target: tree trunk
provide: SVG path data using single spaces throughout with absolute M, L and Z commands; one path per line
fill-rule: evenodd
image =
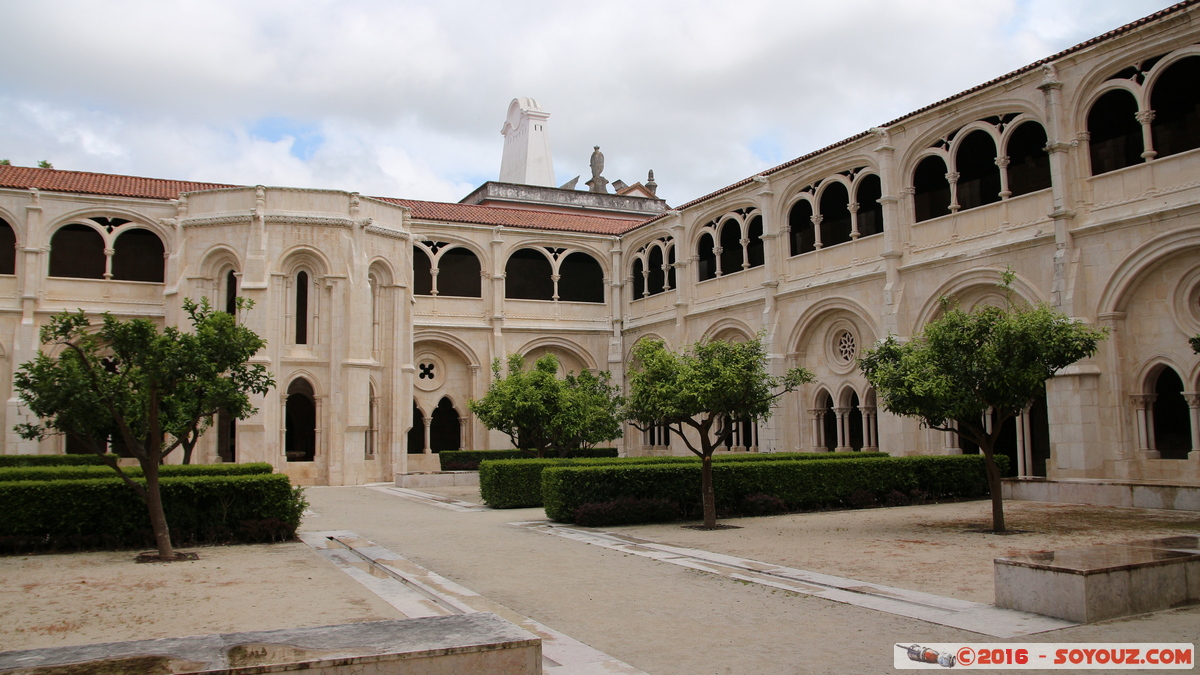
M 712 451 L 708 450 L 702 457 L 702 498 L 704 518 L 704 527 L 707 529 L 715 529 L 716 525 L 715 496 L 712 473 Z
M 1004 520 L 1001 477 L 999 468 L 994 459 L 993 450 L 990 444 L 980 447 L 985 459 L 985 465 L 992 505 L 992 530 L 997 533 L 1004 532 L 1006 528 Z
M 151 461 L 141 462 L 146 482 L 146 501 L 159 555 L 164 558 L 173 558 L 175 554 L 171 541 L 169 530 L 162 504 L 158 471 L 158 463 Z

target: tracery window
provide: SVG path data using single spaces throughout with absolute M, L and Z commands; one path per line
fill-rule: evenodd
M 93 217 L 83 222 L 68 224 L 58 229 L 52 237 L 49 267 L 49 276 L 163 283 L 165 276 L 165 248 L 161 239 L 153 231 L 135 226 L 125 227 L 130 221 L 119 218 Z
M 762 237 L 763 231 L 762 217 L 756 209 L 746 208 L 731 212 L 709 222 L 702 228 L 697 243 L 698 265 L 698 280 L 702 281 L 738 272 L 765 264 L 765 254 Z
M 631 271 L 631 281 L 632 299 L 635 300 L 665 292 L 675 288 L 675 251 L 672 237 L 666 236 L 651 242 L 643 246 L 634 253 Z
M 605 303 L 604 272 L 600 264 L 588 253 L 564 248 L 545 247 L 541 249 L 523 248 L 511 254 L 505 266 L 505 297 L 509 299 L 523 299 L 597 303 Z
M 452 245 L 445 242 L 424 242 L 414 246 L 413 259 L 414 294 L 459 297 L 482 297 L 481 265 L 478 257 L 468 248 Z

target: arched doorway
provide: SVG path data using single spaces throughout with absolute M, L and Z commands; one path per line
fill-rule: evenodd
M 298 378 L 289 385 L 286 403 L 285 422 L 285 455 L 288 462 L 314 461 L 316 448 L 316 410 L 314 394 L 311 384 L 305 378 Z
M 423 454 L 425 449 L 425 416 L 414 401 L 412 415 L 412 426 L 408 433 L 407 440 L 407 450 L 408 454 Z
M 461 449 L 461 426 L 458 412 L 448 397 L 443 397 L 431 415 L 430 434 L 430 449 L 434 454 L 444 450 L 454 451 Z
M 1188 405 L 1183 395 L 1184 387 L 1181 379 L 1173 368 L 1165 367 L 1159 372 L 1154 385 L 1153 418 L 1154 449 L 1158 450 L 1161 459 L 1188 459 L 1188 454 L 1191 450 L 1191 429 Z

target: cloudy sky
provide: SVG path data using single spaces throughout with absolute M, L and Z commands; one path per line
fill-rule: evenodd
M 512 97 L 530 96 L 552 115 L 548 124 L 558 181 L 585 173 L 593 144 L 606 152 L 606 177 L 633 183 L 654 168 L 661 197 L 678 204 L 936 101 L 1168 6 L 1167 0 L 739 0 L 677 0 L 586 3 L 536 0 L 411 2 L 401 1 L 86 1 L 0 0 L 0 157 L 30 167 L 43 158 L 64 169 L 219 182 L 336 188 L 383 196 L 456 201 L 485 180 L 497 179 L 503 142 L 499 132 Z

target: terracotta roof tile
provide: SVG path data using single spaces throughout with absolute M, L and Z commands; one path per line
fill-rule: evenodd
M 377 198 L 382 201 L 410 208 L 414 219 L 476 224 L 488 226 L 503 226 L 612 235 L 622 234 L 646 222 L 649 218 L 618 218 L 537 211 L 522 209 L 386 198 Z
M 181 192 L 234 187 L 239 187 L 234 185 L 158 179 L 130 176 L 0 165 L 0 187 L 27 189 L 32 188 L 49 191 L 167 200 L 176 199 Z

